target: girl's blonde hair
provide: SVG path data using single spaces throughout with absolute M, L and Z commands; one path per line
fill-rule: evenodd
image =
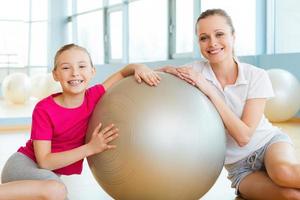
M 72 49 L 76 49 L 80 50 L 84 52 L 88 55 L 90 62 L 90 63 L 93 68 L 93 65 L 91 57 L 89 53 L 85 48 L 75 44 L 71 43 L 72 44 L 68 44 L 61 47 L 56 53 L 54 59 L 54 66 L 53 70 L 54 72 L 57 68 L 58 57 L 65 51 Z

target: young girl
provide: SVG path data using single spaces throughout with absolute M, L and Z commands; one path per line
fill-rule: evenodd
M 175 75 L 192 84 L 208 96 L 218 111 L 225 125 L 227 134 L 227 146 L 225 162 L 225 167 L 228 171 L 228 177 L 232 182 L 232 187 L 236 188 L 237 193 L 246 199 L 276 200 L 293 199 L 300 199 L 300 164 L 295 155 L 292 143 L 288 136 L 277 128 L 271 125 L 264 115 L 264 110 L 267 99 L 273 96 L 272 86 L 267 74 L 264 70 L 248 64 L 239 62 L 234 56 L 233 50 L 235 38 L 235 31 L 230 17 L 222 9 L 214 9 L 203 12 L 199 17 L 196 24 L 196 33 L 198 37 L 198 43 L 202 54 L 207 61 L 199 61 L 189 65 L 177 68 L 167 66 L 161 69 L 161 70 Z
M 33 112 L 32 121 L 31 139 L 13 155 L 9 159 L 5 165 L 2 174 L 2 183 L 7 183 L 0 186 L 0 199 L 53 199 L 57 200 L 66 198 L 67 194 L 66 189 L 60 178 L 61 175 L 65 175 L 80 174 L 82 170 L 82 163 L 84 158 L 97 153 L 116 148 L 116 146 L 110 144 L 118 135 L 118 129 L 112 124 L 107 127 L 101 127 L 100 123 L 94 131 L 92 138 L 88 143 L 84 144 L 88 121 L 97 102 L 109 87 L 119 80 L 134 73 L 137 82 L 143 81 L 152 86 L 157 85 L 160 79 L 156 73 L 143 65 L 131 64 L 109 77 L 104 83 L 88 88 L 88 84 L 95 74 L 95 69 L 93 65 L 89 53 L 83 48 L 74 44 L 70 44 L 62 47 L 56 54 L 55 59 L 55 66 L 53 70 L 53 76 L 55 80 L 60 82 L 63 92 L 51 95 L 37 103 Z

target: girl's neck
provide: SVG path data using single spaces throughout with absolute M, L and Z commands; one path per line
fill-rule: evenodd
M 55 97 L 54 100 L 56 103 L 63 107 L 68 108 L 75 108 L 81 106 L 83 102 L 84 98 L 84 94 L 72 95 L 70 95 L 63 93 L 62 94 Z

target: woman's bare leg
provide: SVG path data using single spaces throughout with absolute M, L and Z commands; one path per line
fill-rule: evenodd
M 244 199 L 255 200 L 295 200 L 300 199 L 300 190 L 298 189 L 288 188 L 282 187 L 274 183 L 270 178 L 266 172 L 262 171 L 259 171 L 252 173 L 244 178 L 241 182 L 239 186 L 239 191 Z

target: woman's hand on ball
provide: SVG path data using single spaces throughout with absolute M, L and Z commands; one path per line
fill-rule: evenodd
M 100 122 L 99 124 L 95 129 L 89 142 L 88 145 L 89 146 L 92 153 L 91 154 L 91 155 L 102 152 L 107 150 L 116 148 L 116 145 L 114 145 L 108 144 L 112 141 L 118 137 L 118 129 L 112 124 L 106 127 L 101 130 L 102 125 Z
M 140 83 L 143 81 L 147 83 L 148 85 L 153 86 L 157 86 L 159 83 L 161 79 L 157 73 L 157 72 L 151 69 L 145 65 L 141 64 L 135 68 L 134 76 L 135 76 L 136 81 Z
M 188 67 L 184 66 L 186 67 L 181 67 L 177 68 L 177 70 L 181 75 L 182 79 L 191 84 L 199 88 L 203 93 L 207 95 L 211 92 L 213 91 L 211 84 L 210 84 L 200 72 L 198 72 L 191 67 Z
M 165 66 L 159 69 L 156 70 L 159 71 L 171 74 L 180 78 L 183 79 L 182 75 L 176 70 L 178 69 L 172 66 L 166 65 L 168 66 Z

